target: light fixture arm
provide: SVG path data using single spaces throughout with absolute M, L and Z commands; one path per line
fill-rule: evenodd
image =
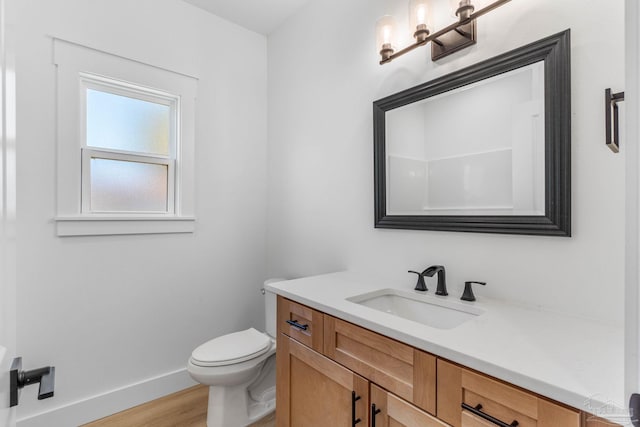
M 481 9 L 470 14 L 467 18 L 462 18 L 458 21 L 435 32 L 430 34 L 425 38 L 412 44 L 380 61 L 380 65 L 385 64 L 417 48 L 426 44 L 431 41 L 438 44 L 438 38 L 452 31 L 456 31 L 460 27 L 470 23 L 479 17 L 486 14 L 512 0 L 497 0 Z

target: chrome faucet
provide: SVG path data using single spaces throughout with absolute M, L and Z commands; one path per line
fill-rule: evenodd
M 430 277 L 437 273 L 437 288 L 435 294 L 443 296 L 449 295 L 446 288 L 446 283 L 445 270 L 444 266 L 439 265 L 435 265 L 428 268 L 422 272 L 422 275 Z

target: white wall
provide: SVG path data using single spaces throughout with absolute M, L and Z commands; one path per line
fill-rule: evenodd
M 550 310 L 586 316 L 621 325 L 623 320 L 624 182 L 624 152 L 614 156 L 604 144 L 603 92 L 608 86 L 621 91 L 624 83 L 624 2 L 596 0 L 586 3 L 576 0 L 513 1 L 479 19 L 478 44 L 435 63 L 430 60 L 428 48 L 421 48 L 385 66 L 379 66 L 375 46 L 374 26 L 378 17 L 389 13 L 406 23 L 407 2 L 386 0 L 326 0 L 313 2 L 269 37 L 269 235 L 268 240 L 269 274 L 300 276 L 345 269 L 372 271 L 395 275 L 397 281 L 413 287 L 415 279 L 405 271 L 435 264 L 446 265 L 451 298 L 460 296 L 464 280 L 482 280 L 489 283 L 476 294 Z M 499 235 L 427 231 L 374 229 L 373 194 L 372 101 L 569 28 L 572 32 L 572 238 Z M 451 112 L 451 126 L 455 126 L 455 112 Z
M 64 426 L 75 425 L 191 384 L 184 369 L 192 349 L 216 335 L 251 326 L 263 327 L 263 301 L 259 291 L 265 276 L 267 91 L 266 87 L 266 37 L 240 28 L 178 0 L 18 0 L 18 94 L 18 351 L 27 369 L 51 364 L 57 367 L 55 398 L 37 402 L 35 386 L 24 389 L 18 414 L 19 426 Z M 58 238 L 54 230 L 56 158 L 55 78 L 51 35 L 119 55 L 199 77 L 196 122 L 196 230 L 195 234 Z M 52 410 L 47 416 L 32 416 Z

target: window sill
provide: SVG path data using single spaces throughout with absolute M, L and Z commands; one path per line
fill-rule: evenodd
M 76 217 L 55 217 L 57 236 L 61 237 L 76 236 L 124 235 L 143 234 L 193 233 L 195 230 L 195 217 L 146 217 L 99 216 L 83 217 L 80 216 Z

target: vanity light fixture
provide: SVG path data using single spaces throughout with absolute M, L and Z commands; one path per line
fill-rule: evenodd
M 410 29 L 416 42 L 396 52 L 396 39 L 397 35 L 395 22 L 391 16 L 385 16 L 378 20 L 376 27 L 376 46 L 381 57 L 380 64 L 382 65 L 419 47 L 431 42 L 431 55 L 433 61 L 437 60 L 457 51 L 463 49 L 476 43 L 476 19 L 510 1 L 511 0 L 497 0 L 476 11 L 473 3 L 479 0 L 450 0 L 453 14 L 457 17 L 457 21 L 435 32 L 431 32 L 432 0 L 411 0 L 409 4 Z

